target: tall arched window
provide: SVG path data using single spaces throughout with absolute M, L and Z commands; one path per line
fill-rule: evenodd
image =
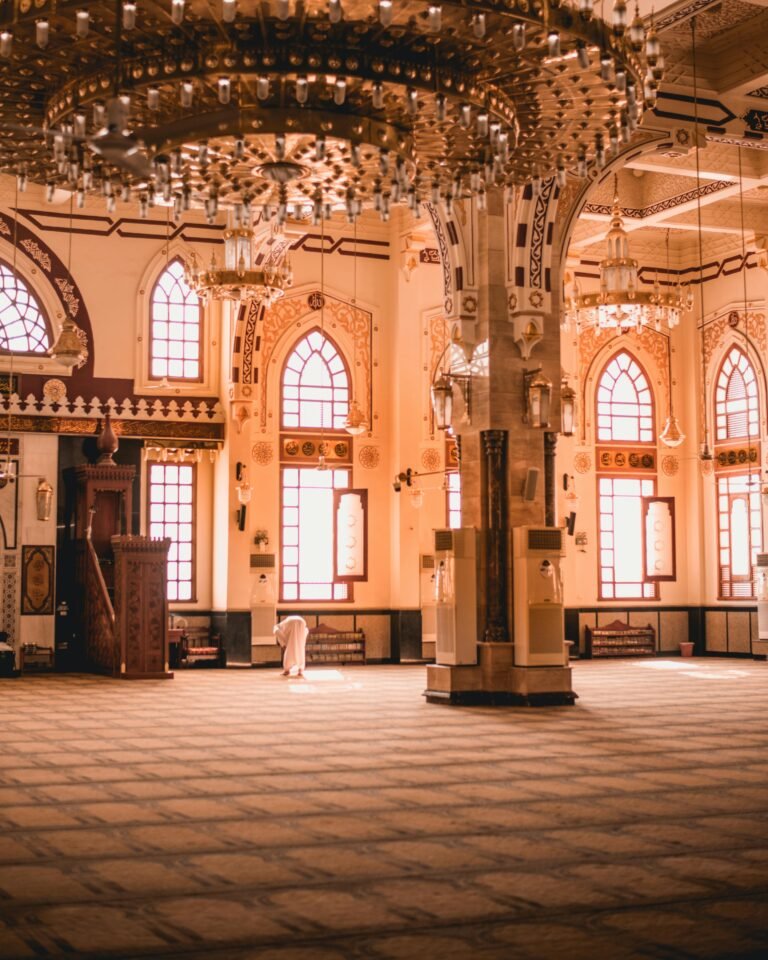
M 158 279 L 153 289 L 151 299 L 150 349 L 150 375 L 151 379 L 202 380 L 201 351 L 201 306 L 197 296 L 189 287 L 184 278 L 184 269 L 180 260 L 173 260 L 166 268 Z
M 611 444 L 611 448 L 599 449 L 597 458 L 599 567 L 599 597 L 603 600 L 636 599 L 657 599 L 658 584 L 646 580 L 644 540 L 645 497 L 654 497 L 656 487 L 655 437 L 652 394 L 647 376 L 633 356 L 623 349 L 607 362 L 598 380 L 596 395 L 597 442 Z
M 754 369 L 745 353 L 738 347 L 734 346 L 728 352 L 722 363 L 717 380 L 715 394 L 716 440 L 744 438 L 751 436 L 757 438 L 759 430 L 758 417 L 758 396 L 757 381 Z
M 282 601 L 338 601 L 352 599 L 351 585 L 334 580 L 334 492 L 352 486 L 352 469 L 346 464 L 319 470 L 317 460 L 326 432 L 342 432 L 349 407 L 349 376 L 347 367 L 335 344 L 316 328 L 301 338 L 290 351 L 283 369 L 281 384 L 281 422 L 283 429 L 315 431 L 316 437 L 305 436 L 301 447 L 314 459 L 301 465 L 289 460 L 281 468 L 281 562 L 280 595 Z
M 650 443 L 654 441 L 652 397 L 647 378 L 639 365 L 627 351 L 622 351 L 611 359 L 605 368 L 600 379 L 597 394 L 597 435 L 599 441 L 641 442 Z
M 335 345 L 320 330 L 314 329 L 297 343 L 286 361 L 282 381 L 282 424 L 283 428 L 336 429 L 343 430 L 349 407 L 349 377 L 346 366 Z
M 754 569 L 762 544 L 759 465 L 749 469 L 747 465 L 758 460 L 760 450 L 750 442 L 759 440 L 759 393 L 755 368 L 743 350 L 734 344 L 727 352 L 720 367 L 715 386 L 715 432 L 717 441 L 730 444 L 736 440 L 743 449 L 723 451 L 716 457 L 718 520 L 718 570 L 719 598 L 724 599 L 745 599 L 754 597 Z
M 46 317 L 39 303 L 22 278 L 7 264 L 0 260 L 0 349 L 7 352 L 40 354 L 49 351 L 51 344 L 50 327 Z

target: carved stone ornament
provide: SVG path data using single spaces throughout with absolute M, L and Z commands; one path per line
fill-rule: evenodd
M 378 448 L 370 445 L 366 445 L 361 448 L 358 454 L 358 461 L 364 469 L 375 469 L 379 465 L 381 458 L 380 452 Z
M 514 339 L 522 358 L 528 360 L 534 347 L 540 342 L 543 336 L 543 317 L 539 315 L 533 315 L 529 313 L 516 313 L 509 318 L 513 326 Z
M 273 460 L 274 454 L 273 444 L 265 441 L 261 441 L 254 444 L 252 448 L 252 458 L 255 463 L 261 466 L 266 466 Z

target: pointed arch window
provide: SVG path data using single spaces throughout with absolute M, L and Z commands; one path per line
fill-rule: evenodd
M 289 429 L 302 428 L 332 430 L 343 430 L 349 407 L 349 375 L 346 364 L 334 343 L 319 330 L 313 330 L 300 340 L 289 355 L 284 368 L 281 389 L 282 426 Z
M 180 260 L 173 260 L 163 271 L 154 286 L 151 297 L 150 340 L 150 377 L 154 379 L 183 380 L 198 381 L 202 379 L 201 346 L 202 320 L 202 308 L 197 296 L 189 287 L 184 278 L 184 268 Z
M 653 410 L 653 400 L 647 377 L 637 361 L 626 351 L 621 351 L 608 362 L 599 380 L 597 392 L 597 439 L 602 442 L 631 442 L 654 443 Z
M 596 396 L 597 441 L 620 443 L 631 452 L 620 451 L 621 459 L 609 457 L 609 465 L 599 469 L 597 478 L 599 563 L 598 568 L 598 595 L 601 600 L 658 600 L 658 584 L 647 579 L 644 528 L 647 501 L 656 495 L 656 475 L 653 469 L 654 459 L 647 448 L 655 442 L 652 394 L 647 376 L 635 358 L 623 349 L 608 361 L 598 380 Z
M 49 322 L 39 302 L 22 278 L 5 262 L 0 261 L 0 350 L 11 353 L 40 354 L 48 353 L 52 342 Z
M 717 441 L 759 436 L 759 404 L 757 380 L 754 367 L 744 352 L 738 347 L 734 346 L 729 350 L 722 363 L 716 383 L 715 396 L 715 409 L 716 437 Z

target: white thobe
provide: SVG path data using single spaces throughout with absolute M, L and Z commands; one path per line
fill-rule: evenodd
M 302 617 L 294 615 L 284 619 L 273 628 L 278 644 L 284 648 L 283 667 L 284 671 L 290 671 L 293 666 L 297 666 L 301 672 L 305 669 L 305 651 L 308 628 L 306 623 Z

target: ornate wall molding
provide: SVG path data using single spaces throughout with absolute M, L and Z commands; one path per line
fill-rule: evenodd
M 257 415 L 262 432 L 267 432 L 269 414 L 268 407 L 268 373 L 275 361 L 278 346 L 290 331 L 295 341 L 312 325 L 319 326 L 320 313 L 314 293 L 307 294 L 307 289 L 294 292 L 278 301 L 264 314 L 261 336 L 255 339 L 253 365 L 260 368 L 262 374 L 258 379 L 260 404 Z M 361 403 L 369 419 L 369 424 L 373 425 L 372 381 L 374 325 L 372 313 L 326 291 L 324 308 L 325 330 L 335 340 L 338 330 L 346 334 L 347 348 L 343 350 L 350 369 L 352 391 L 366 400 Z M 354 358 L 352 347 L 357 344 Z

